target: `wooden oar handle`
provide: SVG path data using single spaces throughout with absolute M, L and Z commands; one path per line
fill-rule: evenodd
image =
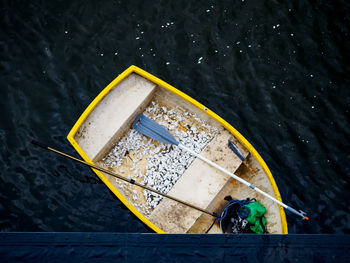
M 191 204 L 183 201 L 172 196 L 170 196 L 154 189 L 144 185 L 137 182 L 133 179 L 129 179 L 122 176 L 118 174 L 98 166 L 91 164 L 79 159 L 62 152 L 59 151 L 51 147 L 45 145 L 37 141 L 33 140 L 30 142 L 34 145 L 44 149 L 47 150 L 51 151 L 62 156 L 70 159 L 85 165 L 89 167 L 110 175 L 119 179 L 125 181 L 143 188 L 165 197 L 182 204 L 202 212 L 210 215 L 214 217 L 218 217 L 218 216 L 215 212 L 211 212 Z

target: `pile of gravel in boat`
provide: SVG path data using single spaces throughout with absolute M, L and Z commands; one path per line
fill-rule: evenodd
M 112 168 L 117 166 L 123 173 L 123 164 L 130 161 L 128 155 L 132 153 L 132 166 L 128 169 L 135 175 L 129 177 L 144 179 L 140 182 L 164 194 L 168 193 L 173 186 L 189 166 L 195 158 L 192 155 L 178 147 L 169 145 L 152 140 L 141 134 L 132 128 L 116 145 L 107 157 L 103 159 L 105 165 Z M 217 129 L 207 124 L 202 120 L 198 118 L 196 114 L 190 113 L 179 107 L 172 109 L 159 105 L 155 102 L 152 102 L 150 107 L 146 108 L 144 115 L 154 120 L 171 132 L 176 139 L 182 144 L 198 153 L 213 139 L 217 132 Z M 162 196 L 144 189 L 143 193 L 147 206 L 153 209 L 157 206 L 162 199 Z M 134 194 L 133 201 L 137 201 L 139 197 Z M 147 159 L 146 165 L 141 161 Z M 148 209 L 145 209 L 146 214 L 149 214 Z

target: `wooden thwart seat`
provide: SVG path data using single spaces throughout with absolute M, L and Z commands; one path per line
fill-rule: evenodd
M 105 96 L 102 100 L 91 113 L 80 128 L 75 138 L 82 149 L 93 161 L 97 161 L 106 155 L 107 152 L 112 145 L 129 129 L 132 122 L 139 113 L 141 113 L 146 106 L 150 101 L 156 89 L 156 84 L 153 83 L 143 78 L 136 74 L 132 74 L 118 84 L 118 89 L 111 89 L 109 96 Z
M 195 159 L 190 166 L 180 178 L 169 192 L 168 195 L 178 198 L 184 201 L 200 207 L 206 209 L 220 192 L 231 178 L 227 175 L 199 159 Z M 164 198 L 161 202 L 155 209 L 150 216 L 150 220 L 162 229 L 168 233 L 185 233 L 190 230 L 196 221 L 202 214 L 202 212 L 192 209 L 169 199 Z M 227 130 L 221 128 L 213 140 L 206 146 L 201 155 L 221 166 L 233 173 L 238 169 L 242 162 L 227 146 L 228 139 L 233 140 L 238 143 Z M 244 150 L 240 147 L 245 157 L 249 154 Z

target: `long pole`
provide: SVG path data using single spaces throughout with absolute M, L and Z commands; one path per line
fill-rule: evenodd
M 140 113 L 132 124 L 132 128 L 149 137 L 152 139 L 169 144 L 175 145 L 187 151 L 198 158 L 228 175 L 268 198 L 280 205 L 289 211 L 301 217 L 306 220 L 310 220 L 306 215 L 306 213 L 300 210 L 298 211 L 286 205 L 270 195 L 264 192 L 250 183 L 235 175 L 230 172 L 191 150 L 178 142 L 171 133 L 159 124 L 153 120 L 141 114 Z
M 302 217 L 303 219 L 308 220 L 310 219 L 306 216 L 305 217 L 305 212 L 301 211 L 297 211 L 289 206 L 281 202 L 275 198 L 261 190 L 257 187 L 241 178 L 233 174 L 232 173 L 216 164 L 200 155 L 188 148 L 183 145 L 179 144 L 178 145 L 179 147 L 187 151 L 193 155 L 226 174 L 233 178 L 242 183 L 261 194 L 275 202 L 291 212 Z
M 89 167 L 110 175 L 119 179 L 135 185 L 155 193 L 172 200 L 202 212 L 205 213 L 214 217 L 218 217 L 218 215 L 214 212 L 210 212 L 206 210 L 191 204 L 183 201 L 179 199 L 163 193 L 144 185 L 137 182 L 133 179 L 129 179 L 113 172 L 95 165 L 91 164 L 79 159 L 65 153 L 59 151 L 51 147 L 45 145 L 41 143 L 34 140 L 31 143 L 44 149 L 55 153 L 72 160 L 80 163 Z

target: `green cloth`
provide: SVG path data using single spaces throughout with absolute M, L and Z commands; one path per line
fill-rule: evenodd
M 246 205 L 249 209 L 249 216 L 245 219 L 251 224 L 250 229 L 256 233 L 260 234 L 264 233 L 264 231 L 266 224 L 266 219 L 264 215 L 266 211 L 266 209 L 260 202 L 256 201 L 257 202 L 253 202 Z

